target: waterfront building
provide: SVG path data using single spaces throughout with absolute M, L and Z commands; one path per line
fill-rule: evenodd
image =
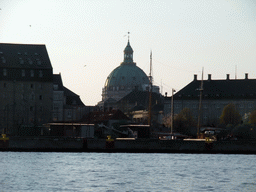
M 63 121 L 67 122 L 73 121 L 77 121 L 81 119 L 83 115 L 89 112 L 89 107 L 86 107 L 82 101 L 81 102 L 80 96 L 70 90 L 64 86 L 63 85 L 62 81 L 61 74 L 54 74 L 53 77 L 53 107 L 52 120 L 55 121 Z
M 29 127 L 41 126 L 45 123 L 51 121 L 52 115 L 52 99 L 53 91 L 52 87 L 53 77 L 52 67 L 45 45 L 25 44 L 14 44 L 0 43 L 0 98 L 0 129 L 5 129 L 6 132 L 12 134 L 18 134 L 20 128 Z
M 201 112 L 201 121 L 203 125 L 216 125 L 219 123 L 219 119 L 225 106 L 231 103 L 235 104 L 236 108 L 239 112 L 242 117 L 246 114 L 251 112 L 256 109 L 256 79 L 249 79 L 247 72 L 244 79 L 230 79 L 230 75 L 228 73 L 225 79 L 217 79 L 215 80 L 211 78 L 211 74 L 208 75 L 208 79 L 203 81 L 202 103 Z M 181 110 L 185 108 L 189 108 L 193 113 L 194 117 L 197 121 L 199 112 L 199 104 L 201 80 L 197 80 L 197 75 L 194 75 L 194 79 L 187 85 L 179 91 L 173 96 L 174 100 L 173 104 L 174 114 L 178 114 Z M 167 115 L 171 113 L 171 97 L 166 96 L 165 99 L 164 110 L 164 114 Z

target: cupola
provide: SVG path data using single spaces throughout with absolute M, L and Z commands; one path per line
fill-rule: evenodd
M 133 50 L 131 46 L 130 45 L 129 39 L 126 47 L 125 46 L 124 53 L 124 59 L 123 63 L 125 64 L 132 63 L 133 65 Z

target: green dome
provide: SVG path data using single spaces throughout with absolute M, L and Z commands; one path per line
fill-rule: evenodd
M 106 82 L 105 83 L 105 89 L 108 90 L 132 90 L 136 87 L 140 90 L 142 89 L 142 85 L 147 84 L 149 84 L 149 80 L 147 76 L 144 72 L 144 71 L 137 67 L 135 63 L 131 64 L 127 64 L 123 63 L 122 64 L 113 70 L 107 78 Z
M 144 90 L 149 83 L 149 80 L 147 76 L 144 72 L 144 71 L 135 65 L 137 64 L 133 62 L 133 50 L 130 45 L 129 40 L 128 41 L 127 45 L 124 51 L 124 59 L 122 63 L 111 72 L 107 78 L 104 86 L 102 90 L 102 100 L 104 101 L 109 99 L 109 98 L 113 99 L 117 101 L 119 100 L 128 94 L 135 89 L 142 90 Z

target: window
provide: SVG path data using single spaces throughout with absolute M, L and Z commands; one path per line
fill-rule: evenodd
M 21 58 L 19 58 L 20 64 L 24 64 L 24 60 Z
M 25 77 L 25 70 L 22 70 L 22 77 Z
M 42 77 L 43 75 L 42 70 L 40 70 L 39 73 L 39 77 Z
M 41 84 L 39 84 L 39 88 L 42 89 L 43 89 L 43 85 Z
M 35 100 L 35 95 L 33 93 L 31 96 L 31 100 Z
M 29 71 L 31 72 L 31 77 L 34 77 L 34 70 Z
M 39 95 L 39 100 L 42 100 L 43 98 L 43 96 L 41 95 Z
M 7 69 L 3 69 L 3 76 L 7 76 Z
M 32 84 L 30 86 L 32 90 L 34 88 L 34 84 Z
M 58 90 L 58 84 L 54 84 L 53 87 L 54 90 Z
M 72 114 L 72 111 L 68 111 L 67 116 L 69 118 L 71 118 Z
M 6 59 L 3 57 L 1 57 L 2 61 L 2 63 L 6 63 Z
M 34 111 L 34 107 L 32 106 L 30 106 L 30 111 Z
M 41 62 L 38 58 L 37 60 L 37 64 L 40 65 L 41 65 Z
M 59 109 L 59 105 L 55 103 L 54 105 L 53 103 L 53 110 L 58 110 Z
M 58 94 L 54 94 L 53 96 L 53 100 L 59 100 L 59 95 Z
M 7 86 L 7 84 L 5 82 L 3 86 L 4 86 L 5 89 Z
M 31 64 L 33 64 L 33 61 L 30 59 L 28 59 L 28 63 Z

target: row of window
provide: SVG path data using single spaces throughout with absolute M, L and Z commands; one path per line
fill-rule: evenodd
M 28 108 L 27 108 L 24 106 L 22 110 L 24 111 L 28 110 L 32 112 L 35 111 L 36 107 L 35 109 L 35 106 L 31 106 Z M 11 109 L 8 108 L 8 106 L 4 106 L 3 109 L 4 112 L 6 112 Z M 42 112 L 43 111 L 43 107 L 41 106 L 38 107 L 37 105 L 37 107 L 38 111 Z
M 27 61 L 31 66 L 34 62 L 29 58 L 28 57 Z M 43 64 L 42 63 L 40 59 L 36 59 L 36 63 L 39 65 Z M 20 64 L 24 64 L 26 62 L 21 58 L 19 58 L 19 60 Z
M 23 68 L 21 71 L 21 76 L 24 77 L 26 76 L 26 72 Z M 30 70 L 30 76 L 33 77 L 35 76 L 35 71 L 34 70 Z M 43 71 L 41 70 L 39 70 L 39 74 L 38 75 L 39 77 L 43 77 Z M 3 69 L 3 76 L 7 76 L 7 69 Z
M 32 94 L 29 96 L 29 100 L 33 100 L 31 101 L 35 100 L 35 96 L 36 95 Z M 23 100 L 27 100 L 27 98 L 23 95 L 25 94 L 21 94 L 21 99 Z M 43 100 L 43 95 L 39 95 L 38 98 L 39 100 Z M 8 97 L 8 94 L 7 96 L 4 92 L 2 95 L 4 99 Z
M 238 104 L 237 107 L 240 108 L 245 108 L 247 106 L 249 108 L 253 108 L 253 103 L 244 104 L 240 103 L 242 104 Z M 188 105 L 190 104 L 184 104 L 183 107 L 189 107 L 187 108 L 191 107 L 194 108 L 198 108 L 199 106 L 199 104 L 195 105 L 197 104 Z M 174 108 L 182 108 L 182 104 L 174 104 Z M 216 108 L 221 108 L 220 104 L 215 104 L 213 105 L 210 106 Z M 203 104 L 202 107 L 206 109 L 207 109 L 209 105 Z M 170 105 L 169 103 L 168 108 L 171 108 L 171 104 Z
M 36 88 L 35 87 L 33 83 L 28 86 L 32 89 Z M 7 83 L 3 83 L 3 87 L 6 88 L 8 87 L 8 84 Z M 38 88 L 40 89 L 43 89 L 43 85 L 41 84 L 40 83 Z M 24 88 L 24 84 L 22 82 L 21 87 Z

